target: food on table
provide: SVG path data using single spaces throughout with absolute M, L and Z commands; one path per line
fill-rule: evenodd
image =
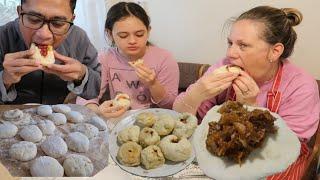
M 67 123 L 67 119 L 65 115 L 66 114 L 58 113 L 53 113 L 49 115 L 48 118 L 49 119 L 56 125 L 59 126 L 57 125 L 62 125 Z
M 48 120 L 43 120 L 38 123 L 38 127 L 39 127 L 43 134 L 44 135 L 53 135 L 56 128 L 54 123 L 52 121 Z
M 68 121 L 72 123 L 82 123 L 84 121 L 84 117 L 83 116 L 80 112 L 75 111 L 71 111 L 67 113 L 66 116 Z
M 71 108 L 67 105 L 62 104 L 58 104 L 56 105 L 52 105 L 52 108 L 54 112 L 65 114 L 71 111 Z
M 130 65 L 135 68 L 139 65 L 140 65 L 144 63 L 144 60 L 142 59 L 138 59 L 134 61 L 128 61 L 129 65 Z
M 104 120 L 101 118 L 97 116 L 93 116 L 95 117 L 92 117 L 88 123 L 92 124 L 93 125 L 99 129 L 99 131 L 103 131 L 107 129 L 107 126 Z
M 21 131 L 19 133 L 20 137 L 26 141 L 35 142 L 39 142 L 42 138 L 43 135 L 40 129 L 35 125 L 30 125 L 23 127 Z
M 87 136 L 90 140 L 91 139 L 97 136 L 99 132 L 98 128 L 92 125 L 93 124 L 83 123 L 79 123 L 81 124 L 77 124 L 73 126 L 72 131 L 75 132 L 80 132 Z
M 161 166 L 165 163 L 165 159 L 163 154 L 158 146 L 154 145 L 150 145 L 142 150 L 141 155 L 141 162 L 147 170 L 148 169 L 153 169 Z
M 178 119 L 175 123 L 175 127 L 173 133 L 171 133 L 179 138 L 189 138 L 194 132 L 197 126 L 198 121 L 196 117 L 193 115 L 189 113 L 182 113 Z
M 135 118 L 136 119 L 135 123 L 139 126 L 143 128 L 144 127 L 152 127 L 154 123 L 158 120 L 158 118 L 154 113 L 150 112 L 141 112 L 143 113 L 139 113 Z
M 209 152 L 216 156 L 222 157 L 226 157 L 232 160 L 241 165 L 247 156 L 254 150 L 262 146 L 264 140 L 268 134 L 272 134 L 276 133 L 277 129 L 274 125 L 275 118 L 271 115 L 269 111 L 265 110 L 256 109 L 251 112 L 246 110 L 240 103 L 229 101 L 224 104 L 219 111 L 221 114 L 221 119 L 217 122 L 213 122 L 215 121 L 209 123 L 209 130 L 206 141 L 206 147 Z
M 27 161 L 31 160 L 35 158 L 37 154 L 37 148 L 35 144 L 31 142 L 26 141 L 22 141 L 17 143 L 16 143 L 11 146 L 9 150 L 9 154 L 11 158 L 21 161 Z
M 53 113 L 51 106 L 49 105 L 42 105 L 38 107 L 37 110 L 37 114 L 41 116 L 48 116 Z
M 118 142 L 121 144 L 125 143 L 129 141 L 137 142 L 139 141 L 140 127 L 135 125 L 134 126 L 130 126 L 120 131 L 117 137 Z
M 63 156 L 67 153 L 68 149 L 67 145 L 64 140 L 60 137 L 55 135 L 51 136 L 50 136 L 41 144 L 41 148 L 45 153 L 47 155 L 54 158 L 59 158 Z
M 166 159 L 176 162 L 184 161 L 185 160 L 189 159 L 192 153 L 192 146 L 190 142 L 185 138 L 181 138 L 181 139 L 174 135 L 168 135 L 161 140 L 159 145 Z
M 65 174 L 70 177 L 87 177 L 92 175 L 94 167 L 90 159 L 85 156 L 76 154 L 72 154 L 67 156 L 63 163 L 64 171 L 65 169 Z
M 142 129 L 139 136 L 139 143 L 142 147 L 146 147 L 150 145 L 157 145 L 160 141 L 160 137 L 156 131 L 156 130 L 153 129 L 148 127 L 146 127 Z
M 117 158 L 121 164 L 125 165 L 126 166 L 135 166 L 139 165 L 141 160 L 140 159 L 141 152 L 142 148 L 140 145 L 135 142 L 133 142 L 129 141 L 121 145 L 117 154 Z
M 3 121 L 5 122 L 0 122 L 0 138 L 11 138 L 15 136 L 17 134 L 18 130 L 17 126 L 13 124 L 10 122 Z
M 115 98 L 113 100 L 113 102 L 112 100 L 114 106 L 118 106 L 122 107 L 129 108 L 131 104 L 131 101 L 129 95 L 124 93 L 121 93 L 117 94 Z
M 12 109 L 14 110 L 9 110 L 4 112 L 3 115 L 3 119 L 9 121 L 16 121 L 20 120 L 23 116 L 23 111 L 22 111 L 18 109 Z
M 175 120 L 171 115 L 167 114 L 161 114 L 158 119 L 154 124 L 152 128 L 161 136 L 163 136 L 167 135 L 171 133 L 175 127 Z
M 65 139 L 67 145 L 69 149 L 76 152 L 83 153 L 87 152 L 89 148 L 89 142 L 90 144 L 88 137 L 83 134 L 79 132 L 71 132 L 73 133 L 69 133 L 67 137 Z
M 32 164 L 30 168 L 30 172 L 33 177 L 62 177 L 64 174 L 64 169 L 59 162 L 55 159 L 51 157 L 47 156 L 42 156 L 38 158 L 32 163 Z
M 32 42 L 30 49 L 32 49 L 34 50 L 34 54 L 32 55 L 32 59 L 39 60 L 42 65 L 45 66 L 49 65 L 50 64 L 54 64 L 55 60 L 53 51 L 53 47 L 50 45 L 37 45 L 33 43 Z
M 0 148 L 4 155 L 1 155 L 1 160 L 9 157 L 11 161 L 4 163 L 9 169 L 12 174 L 21 174 L 28 175 L 29 170 L 32 176 L 52 177 L 71 176 L 92 176 L 93 172 L 97 173 L 103 167 L 98 167 L 107 163 L 100 157 L 96 160 L 97 156 L 102 156 L 101 151 L 101 145 L 105 144 L 106 140 L 105 138 L 107 126 L 103 119 L 87 109 L 78 105 L 67 105 L 60 104 L 56 105 L 42 105 L 31 109 L 21 110 L 17 109 L 6 111 L 0 116 L 0 139 L 3 146 Z M 12 163 L 18 163 L 18 166 L 10 169 Z M 67 123 L 67 118 L 65 114 L 68 114 L 69 120 L 73 123 Z M 30 169 L 24 168 L 25 164 L 30 165 Z M 83 110 L 89 114 L 81 114 Z M 97 166 L 97 171 L 94 171 L 94 166 Z M 71 152 L 73 156 L 68 156 Z M 91 162 L 92 158 L 96 161 Z M 63 167 L 60 165 L 65 162 Z M 90 141 L 88 137 L 93 138 Z M 78 156 L 76 153 L 82 153 Z M 15 136 L 18 132 L 19 136 Z M 89 124 L 82 122 L 88 122 Z

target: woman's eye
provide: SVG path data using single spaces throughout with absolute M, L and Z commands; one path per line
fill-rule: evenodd
M 141 34 L 136 34 L 137 37 L 143 37 L 144 35 L 144 33 L 139 33 Z
M 247 47 L 249 45 L 243 44 L 241 44 L 239 45 L 240 49 L 243 49 Z
M 229 48 L 230 47 L 232 46 L 232 42 L 230 41 L 227 42 Z
M 127 35 L 119 35 L 120 38 L 123 39 L 127 38 L 129 36 Z

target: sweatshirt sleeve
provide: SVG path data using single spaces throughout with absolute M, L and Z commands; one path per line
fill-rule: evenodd
M 84 105 L 92 103 L 99 105 L 99 102 L 102 97 L 106 91 L 108 84 L 109 80 L 108 75 L 107 56 L 106 54 L 102 52 L 103 53 L 99 53 L 98 58 L 99 63 L 100 61 L 101 67 L 101 82 L 99 94 L 97 98 L 95 98 L 87 100 L 83 98 L 79 97 L 77 97 L 76 103 L 82 105 Z
M 166 92 L 165 96 L 161 101 L 157 102 L 155 102 L 151 99 L 155 104 L 162 108 L 166 108 L 171 109 L 174 101 L 177 96 L 178 92 L 179 80 L 179 68 L 177 63 L 171 54 L 166 57 L 166 58 L 161 65 L 160 68 L 159 72 L 157 74 L 157 79 L 160 83 L 165 88 Z
M 203 101 L 199 107 L 198 107 L 197 111 L 197 115 L 200 119 L 200 122 L 206 114 L 213 106 L 217 105 L 217 97 Z M 209 67 L 208 69 L 203 76 L 199 79 L 195 83 L 190 85 L 186 90 L 185 92 L 180 93 L 178 97 L 176 98 L 175 102 L 179 102 L 180 101 L 189 93 L 190 89 L 192 89 L 199 80 L 204 77 L 209 75 L 210 74 L 217 68 L 223 65 L 224 65 L 224 60 L 222 60 L 217 63 Z

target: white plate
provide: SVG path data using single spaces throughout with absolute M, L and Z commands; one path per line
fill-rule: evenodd
M 278 128 L 277 134 L 272 135 L 268 135 L 262 147 L 257 149 L 252 152 L 241 166 L 235 163 L 213 155 L 206 149 L 206 141 L 209 127 L 208 123 L 212 121 L 218 121 L 222 115 L 216 111 L 222 106 L 214 106 L 205 116 L 201 124 L 195 131 L 193 139 L 193 143 L 196 153 L 196 157 L 199 165 L 206 175 L 215 179 L 238 179 L 236 180 L 245 179 L 260 179 L 273 174 L 283 171 L 296 160 L 300 153 L 300 143 L 296 135 L 290 130 L 282 119 L 278 114 L 272 113 L 272 114 L 276 119 L 275 124 Z M 256 108 L 247 106 L 250 111 Z
M 136 167 L 128 167 L 123 165 L 117 160 L 116 156 L 119 149 L 119 145 L 117 141 L 117 136 L 120 131 L 125 128 L 134 124 L 136 115 L 142 112 L 146 112 L 146 111 L 155 113 L 156 115 L 159 114 L 169 114 L 174 117 L 178 118 L 179 114 L 180 113 L 166 109 L 155 108 L 151 109 L 147 109 L 139 111 L 127 117 L 122 120 L 113 128 L 111 133 L 110 134 L 110 138 L 109 151 L 112 158 L 122 169 L 132 174 L 144 177 L 153 177 L 151 178 L 169 176 L 177 173 L 184 169 L 193 161 L 195 157 L 195 153 L 193 149 L 191 157 L 187 160 L 182 162 L 173 162 L 166 160 L 165 164 L 160 167 L 153 169 L 148 170 L 144 169 L 141 165 Z

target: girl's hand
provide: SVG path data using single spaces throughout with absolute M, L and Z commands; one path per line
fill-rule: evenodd
M 115 118 L 120 116 L 124 114 L 128 109 L 122 106 L 115 106 L 113 105 L 113 101 L 111 100 L 107 100 L 109 101 L 104 101 L 99 107 L 99 111 L 104 117 L 109 118 Z
M 259 91 L 260 91 L 258 86 L 252 77 L 248 76 L 250 75 L 243 71 L 240 74 L 240 76 L 234 80 L 233 86 L 236 96 L 236 100 L 241 103 L 249 105 L 255 105 L 258 103 L 256 102 Z
M 143 64 L 140 64 L 135 67 L 135 71 L 137 75 L 140 80 L 145 86 L 149 87 L 153 85 L 154 85 L 154 84 L 156 80 L 156 75 L 155 71 L 149 68 Z

